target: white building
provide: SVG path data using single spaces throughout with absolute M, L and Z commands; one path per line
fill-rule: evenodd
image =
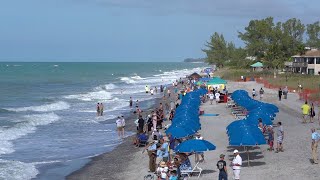
M 320 50 L 316 49 L 313 49 L 306 51 L 305 54 L 292 56 L 293 60 L 293 65 L 292 63 L 293 71 L 297 73 L 307 74 L 320 75 Z

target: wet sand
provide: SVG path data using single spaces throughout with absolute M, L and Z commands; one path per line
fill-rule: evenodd
M 142 148 L 136 148 L 133 144 L 133 139 L 135 135 L 131 135 L 133 136 L 126 137 L 123 142 L 110 152 L 108 152 L 92 158 L 92 160 L 82 168 L 72 173 L 65 178 L 71 180 L 115 180 L 119 179 L 120 180 L 124 178 L 120 176 L 126 172 L 129 162 L 132 162 L 137 159 L 136 154 L 141 154 Z M 147 117 L 145 116 L 157 107 L 158 109 L 160 101 L 165 107 L 165 103 L 168 103 L 176 97 L 176 94 L 172 94 L 170 98 L 162 99 L 164 98 L 155 98 L 154 100 L 155 102 L 153 106 L 147 110 L 143 110 L 143 117 Z M 133 121 L 137 119 L 135 114 L 132 114 L 126 121 L 126 131 L 136 132 L 136 126 Z M 146 152 L 144 155 L 144 159 L 148 159 Z M 127 179 L 136 179 L 132 177 Z M 142 165 L 145 166 L 145 164 Z

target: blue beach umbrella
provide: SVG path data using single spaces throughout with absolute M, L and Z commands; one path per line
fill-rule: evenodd
M 270 116 L 263 114 L 249 114 L 247 118 L 248 123 L 253 123 L 251 124 L 258 125 L 259 123 L 259 119 L 261 119 L 263 124 L 268 125 L 272 125 L 273 123 Z
M 173 138 L 179 139 L 182 138 L 187 137 L 196 133 L 196 130 L 190 129 L 188 129 L 184 127 L 172 126 L 172 125 L 166 130 L 166 134 L 171 134 Z
M 192 140 L 188 140 L 181 143 L 175 148 L 175 151 L 181 153 L 186 153 L 201 152 L 215 150 L 216 148 L 216 146 L 211 143 L 210 142 L 205 140 L 191 139 Z
M 229 144 L 232 146 L 252 146 L 266 144 L 266 141 L 261 131 L 256 127 L 257 128 L 240 128 L 229 136 Z

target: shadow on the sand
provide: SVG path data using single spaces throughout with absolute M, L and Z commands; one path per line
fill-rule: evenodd
M 204 170 L 200 173 L 203 174 L 211 174 L 217 172 L 216 170 L 206 170 L 208 169 Z
M 242 165 L 242 167 L 249 167 L 260 166 L 267 164 L 264 162 L 251 162 L 250 160 L 249 165 L 249 166 L 248 165 L 248 163 L 247 162 L 243 162 Z

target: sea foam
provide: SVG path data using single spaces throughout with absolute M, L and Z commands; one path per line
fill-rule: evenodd
M 47 125 L 60 119 L 60 117 L 54 113 L 45 113 L 47 114 L 43 114 L 27 115 L 22 117 L 24 121 L 22 121 L 14 126 L 10 128 L 4 128 L 0 129 L 0 154 L 7 154 L 12 153 L 14 152 L 13 145 L 11 141 L 17 139 L 30 133 L 36 132 L 35 131 L 37 126 Z
M 95 91 L 87 93 L 82 94 L 70 95 L 64 96 L 64 98 L 69 99 L 77 99 L 83 101 L 87 101 L 104 100 L 110 100 L 112 97 L 112 93 L 108 92 L 104 90 L 99 90 L 101 91 Z
M 32 179 L 36 177 L 39 172 L 36 168 L 34 163 L 26 163 L 18 161 L 0 160 L 0 179 L 5 179 L 9 180 L 12 179 L 17 180 L 21 180 Z
M 10 111 L 20 112 L 27 111 L 44 112 L 48 112 L 62 110 L 69 109 L 70 107 L 71 106 L 67 103 L 63 101 L 59 101 L 59 102 L 52 103 L 50 104 L 46 104 L 38 106 L 33 106 L 17 108 L 5 108 Z

